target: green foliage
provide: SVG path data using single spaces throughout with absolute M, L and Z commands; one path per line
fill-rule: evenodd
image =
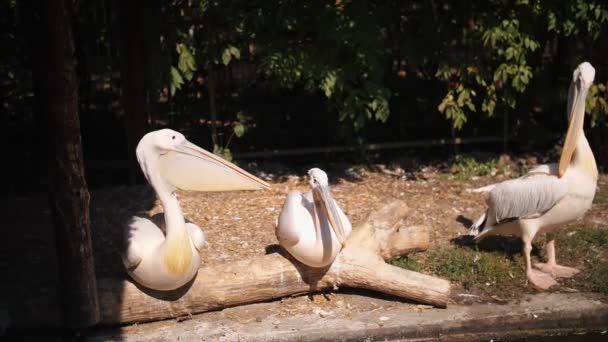
M 590 87 L 588 95 L 586 101 L 586 111 L 590 113 L 591 117 L 591 127 L 595 127 L 601 123 L 607 126 L 608 122 L 606 115 L 608 113 L 607 94 L 605 85 L 600 83 L 601 84 L 594 84 Z
M 464 111 L 466 109 L 475 112 L 476 110 L 472 100 L 476 94 L 474 90 L 464 88 L 461 84 L 455 89 L 449 90 L 446 96 L 438 106 L 439 111 L 445 114 L 446 118 L 452 121 L 454 128 L 459 129 L 466 123 L 467 119 L 466 115 Z
M 538 64 L 538 53 L 543 51 L 541 42 L 549 37 L 572 36 L 591 37 L 597 40 L 602 24 L 608 22 L 608 9 L 605 4 L 583 0 L 571 1 L 566 6 L 558 2 L 523 0 L 510 5 L 497 1 L 490 1 L 487 7 L 480 6 L 471 10 L 469 15 L 464 14 L 469 23 L 468 27 L 462 23 L 456 22 L 461 28 L 454 38 L 452 46 L 477 51 L 467 60 L 458 60 L 441 65 L 436 75 L 438 79 L 447 82 L 448 89 L 438 109 L 458 129 L 462 128 L 469 115 L 477 112 L 475 101 L 481 102 L 481 111 L 492 117 L 498 105 L 515 110 L 518 102 L 518 95 L 526 91 L 535 74 L 544 72 L 543 66 Z M 602 105 L 606 99 L 605 94 L 599 100 L 591 121 L 596 123 L 600 117 L 605 117 L 608 112 L 608 108 Z M 531 60 L 537 64 L 536 69 L 530 64 Z M 475 88 L 479 96 L 475 99 Z M 574 63 L 587 59 L 584 57 Z M 537 23 L 543 23 L 540 29 Z
M 222 59 L 222 63 L 226 66 L 229 64 L 232 59 L 240 59 L 240 50 L 234 46 L 230 45 L 228 45 L 223 51 L 221 59 Z
M 236 116 L 237 119 L 233 127 L 233 132 L 236 137 L 239 138 L 243 137 L 247 130 L 247 124 L 251 119 L 251 117 L 245 116 L 242 112 L 238 112 Z
M 473 115 L 493 116 L 497 110 L 526 111 L 519 105 L 535 78 L 550 71 L 548 54 L 555 50 L 557 39 L 567 38 L 589 44 L 597 39 L 602 27 L 608 20 L 608 7 L 603 1 L 575 0 L 565 3 L 543 0 L 460 2 L 450 0 L 426 1 L 345 1 L 307 2 L 284 0 L 273 2 L 233 0 L 221 3 L 200 0 L 188 2 L 176 2 L 166 11 L 176 24 L 174 30 L 166 34 L 167 41 L 177 48 L 170 72 L 170 82 L 172 94 L 190 80 L 197 70 L 203 74 L 227 66 L 234 60 L 250 60 L 257 64 L 260 75 L 274 87 L 291 89 L 298 86 L 309 92 L 319 92 L 324 95 L 328 107 L 336 112 L 340 121 L 358 135 L 369 121 L 386 121 L 389 116 L 391 97 L 396 94 L 395 63 L 407 66 L 409 76 L 420 80 L 431 80 L 443 85 L 445 91 L 436 104 L 437 110 L 458 130 L 462 129 Z M 606 89 L 599 82 L 592 90 L 588 101 L 592 125 L 607 122 Z M 588 56 L 576 44 L 568 43 L 574 60 L 567 62 L 569 70 Z M 554 98 L 557 89 L 549 87 Z
M 223 143 L 221 142 L 214 144 L 213 153 L 221 156 L 225 159 L 229 161 L 233 161 L 233 157 L 231 151 L 229 147 L 234 137 L 239 138 L 243 137 L 247 131 L 249 126 L 252 119 L 251 117 L 247 116 L 241 112 L 236 113 L 236 120 L 232 122 L 229 126 L 228 139 Z
M 179 90 L 186 81 L 190 81 L 193 77 L 194 73 L 196 70 L 196 65 L 194 57 L 194 49 L 188 47 L 183 44 L 179 43 L 176 46 L 176 51 L 178 58 L 177 68 L 173 66 L 170 67 L 170 87 L 171 95 L 175 94 L 176 90 Z
M 217 144 L 214 144 L 213 148 L 213 152 L 216 156 L 217 155 L 230 162 L 233 162 L 233 157 L 231 152 L 229 148 L 227 147 L 221 146 Z

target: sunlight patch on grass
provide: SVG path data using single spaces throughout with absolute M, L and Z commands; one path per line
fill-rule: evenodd
M 524 261 L 521 255 L 512 251 L 502 250 L 489 252 L 472 247 L 461 247 L 452 245 L 421 253 L 391 260 L 391 264 L 407 269 L 435 275 L 460 284 L 467 291 L 474 290 L 504 298 L 513 298 L 529 290 L 524 270 Z M 569 228 L 557 232 L 556 241 L 556 250 L 558 263 L 581 268 L 581 272 L 571 280 L 560 280 L 562 285 L 584 291 L 608 294 L 608 229 L 601 229 Z M 538 245 L 544 255 L 544 241 L 539 241 Z M 545 256 L 540 259 L 544 260 Z
M 599 292 L 597 293 L 608 294 L 608 229 L 590 229 L 580 228 L 578 229 L 569 229 L 559 232 L 556 239 L 556 246 L 558 262 L 574 263 L 584 266 L 580 273 L 568 282 L 569 285 L 584 291 Z
M 490 287 L 504 295 L 505 290 L 513 286 L 525 286 L 525 279 L 522 264 L 523 260 L 519 256 L 512 258 L 497 252 L 488 253 L 469 248 L 453 247 L 446 247 L 423 254 L 395 259 L 391 263 L 396 266 L 432 274 L 460 283 L 467 291 L 476 285 L 483 287 Z
M 418 262 L 416 258 L 414 257 L 403 256 L 405 257 L 401 257 L 391 260 L 390 263 L 395 266 L 409 270 L 415 271 L 419 271 Z
M 591 229 L 579 228 L 577 229 L 565 229 L 557 232 L 556 237 L 556 254 L 558 258 L 573 261 L 584 259 L 587 259 L 596 255 L 601 255 L 601 249 L 605 249 L 608 248 L 608 230 L 604 229 Z
M 455 174 L 457 180 L 466 180 L 470 179 L 475 176 L 484 176 L 496 173 L 496 160 L 492 159 L 485 162 L 481 162 L 474 158 L 470 157 L 466 157 L 461 155 L 457 155 L 455 159 L 455 168 L 459 171 Z
M 501 164 L 498 159 L 480 160 L 474 157 L 462 155 L 456 155 L 453 165 L 451 167 L 449 172 L 442 173 L 437 177 L 441 180 L 452 180 L 463 181 L 472 179 L 474 177 L 502 174 L 510 174 L 514 173 L 509 164 Z

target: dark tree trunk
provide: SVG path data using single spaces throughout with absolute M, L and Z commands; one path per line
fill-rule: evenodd
M 39 9 L 36 1 L 28 0 L 19 3 L 19 10 L 21 18 L 21 29 L 29 43 L 31 55 L 30 59 L 32 78 L 32 88 L 34 96 L 32 100 L 32 112 L 34 117 L 35 129 L 33 138 L 37 146 L 46 146 L 48 139 L 48 121 L 47 114 L 44 107 L 48 100 L 44 98 L 47 94 L 43 90 L 44 84 L 46 77 L 46 65 L 45 60 L 49 42 L 40 36 L 42 34 Z M 37 176 L 45 186 L 48 185 L 47 159 L 48 149 L 42 148 L 38 148 L 33 151 Z
M 135 154 L 135 149 L 138 142 L 150 129 L 148 119 L 146 93 L 146 68 L 147 62 L 145 32 L 146 16 L 148 12 L 145 7 L 147 3 L 140 0 L 116 2 L 119 7 L 122 36 L 121 49 L 122 68 L 121 75 L 123 85 L 122 102 L 126 112 L 125 127 L 130 182 L 134 184 L 139 168 Z
M 40 22 L 39 41 L 34 43 L 39 45 L 39 56 L 33 60 L 43 64 L 34 67 L 35 81 L 39 82 L 41 111 L 46 110 L 45 120 L 39 117 L 41 122 L 47 126 L 47 135 L 50 202 L 54 223 L 60 269 L 61 287 L 64 316 L 64 326 L 72 328 L 81 328 L 96 324 L 99 320 L 99 309 L 91 237 L 89 213 L 89 204 L 90 198 L 85 178 L 81 142 L 78 99 L 78 82 L 75 69 L 74 46 L 71 18 L 72 10 L 72 2 L 68 0 L 48 0 L 34 3 L 34 7 L 39 5 Z M 40 76 L 43 70 L 47 72 Z

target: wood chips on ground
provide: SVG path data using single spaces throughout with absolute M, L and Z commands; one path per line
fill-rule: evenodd
M 466 227 L 483 212 L 485 204 L 483 196 L 465 190 L 504 180 L 500 177 L 477 177 L 468 181 L 446 180 L 434 171 L 420 175 L 413 180 L 383 172 L 372 172 L 360 171 L 358 180 L 333 177 L 330 173 L 331 193 L 355 226 L 363 222 L 370 212 L 393 198 L 404 199 L 413 210 L 405 223 L 409 225 L 428 225 L 431 229 L 431 248 L 436 248 L 467 232 Z M 202 228 L 206 235 L 208 243 L 201 256 L 202 265 L 224 263 L 274 252 L 278 247 L 274 231 L 275 223 L 287 193 L 292 190 L 309 191 L 308 178 L 293 175 L 284 177 L 279 181 L 268 180 L 272 183 L 272 190 L 248 192 L 202 193 L 177 191 L 183 211 L 187 218 Z M 120 258 L 120 235 L 123 227 L 132 215 L 149 216 L 162 213 L 162 209 L 152 190 L 147 185 L 100 190 L 93 193 L 91 214 L 95 253 L 98 277 L 125 277 Z M 277 316 L 320 310 L 320 315 L 329 314 L 335 309 L 344 308 L 351 310 L 372 310 L 379 305 L 385 309 L 401 305 L 409 305 L 416 310 L 416 305 L 394 300 L 386 300 L 389 296 L 348 290 L 293 298 L 286 298 L 270 306 Z M 607 227 L 608 213 L 595 205 L 585 217 L 583 225 L 595 227 Z M 608 175 L 602 175 L 598 185 L 604 189 L 608 184 Z

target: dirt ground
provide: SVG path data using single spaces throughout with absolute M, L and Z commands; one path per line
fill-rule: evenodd
M 350 219 L 354 227 L 363 222 L 369 213 L 391 198 L 403 199 L 414 209 L 405 223 L 409 225 L 428 225 L 431 229 L 431 251 L 453 244 L 453 239 L 466 234 L 466 227 L 484 211 L 484 199 L 482 195 L 467 192 L 466 190 L 513 177 L 509 172 L 501 175 L 473 176 L 464 180 L 433 168 L 423 168 L 414 173 L 404 173 L 402 169 L 378 166 L 371 169 L 350 169 L 337 175 L 329 173 L 332 195 Z M 288 175 L 277 176 L 260 174 L 272 184 L 272 190 L 252 192 L 212 193 L 178 192 L 178 197 L 186 217 L 201 227 L 206 235 L 208 243 L 202 254 L 202 266 L 227 262 L 274 252 L 278 247 L 274 231 L 275 222 L 287 193 L 292 190 L 309 191 L 308 180 L 306 176 Z M 163 212 L 150 187 L 144 186 L 108 189 L 93 192 L 91 213 L 94 245 L 98 277 L 124 276 L 119 254 L 119 234 L 124 224 L 133 215 L 155 215 Z M 425 310 L 431 307 L 404 302 L 381 294 L 345 289 L 337 291 L 283 299 L 265 308 L 265 315 L 275 315 L 277 320 L 294 314 L 315 312 L 322 316 L 328 315 L 340 308 L 346 308 L 345 314 L 378 309 L 407 308 L 414 310 Z M 608 200 L 598 200 L 582 222 L 575 223 L 583 227 L 607 229 L 608 225 Z M 456 282 L 452 296 L 454 302 L 463 303 L 492 299 L 492 293 L 484 299 L 476 292 L 465 289 Z M 245 309 L 238 311 L 240 317 L 233 317 L 239 321 L 255 320 L 260 314 L 254 310 L 250 316 Z M 608 175 L 601 175 L 598 186 L 601 190 L 608 189 Z M 517 285 L 527 293 L 535 292 L 532 288 L 523 283 Z M 568 287 L 564 287 L 564 292 L 575 291 Z

